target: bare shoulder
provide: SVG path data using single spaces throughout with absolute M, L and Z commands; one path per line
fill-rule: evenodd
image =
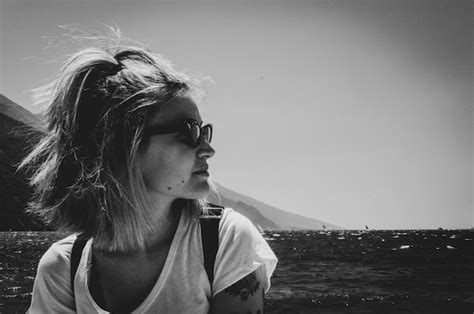
M 264 310 L 264 285 L 263 287 L 264 277 L 263 270 L 261 267 L 233 284 L 217 294 L 213 299 L 212 306 L 212 313 L 218 314 L 223 313 L 244 313 L 261 314 Z

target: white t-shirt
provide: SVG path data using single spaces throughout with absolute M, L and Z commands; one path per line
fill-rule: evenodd
M 148 296 L 133 312 L 138 313 L 208 313 L 210 309 L 210 302 L 213 296 L 262 266 L 265 274 L 264 288 L 266 292 L 270 287 L 270 278 L 277 264 L 277 258 L 262 236 L 247 218 L 227 207 L 219 224 L 219 246 L 215 263 L 212 290 L 204 267 L 200 224 L 198 218 L 183 210 L 162 271 Z M 70 255 L 76 235 L 72 235 L 53 244 L 41 258 L 34 284 L 29 313 L 63 313 L 68 312 L 89 313 L 108 313 L 99 307 L 91 296 L 88 286 L 91 264 L 91 247 L 92 239 L 88 241 L 83 251 L 74 282 L 75 302 L 70 283 Z

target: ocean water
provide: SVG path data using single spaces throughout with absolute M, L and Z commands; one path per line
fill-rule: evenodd
M 400 230 L 396 231 L 331 231 L 265 232 L 264 236 L 280 260 L 272 280 L 272 287 L 266 296 L 265 313 L 474 313 L 474 232 L 470 230 Z M 37 264 L 41 256 L 51 243 L 65 236 L 65 233 L 45 232 L 0 232 L 0 313 L 25 312 L 28 307 Z
M 267 233 L 266 237 L 279 258 L 279 264 L 272 281 L 273 286 L 268 295 L 268 312 L 277 313 L 474 313 L 474 258 L 473 231 L 463 230 L 401 230 L 399 231 L 357 231 L 289 232 Z

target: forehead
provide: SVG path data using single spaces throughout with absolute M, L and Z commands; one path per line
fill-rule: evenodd
M 175 97 L 167 103 L 160 105 L 159 110 L 154 111 L 153 115 L 148 122 L 148 126 L 162 125 L 184 120 L 191 119 L 201 122 L 201 117 L 197 105 L 191 96 L 185 95 Z

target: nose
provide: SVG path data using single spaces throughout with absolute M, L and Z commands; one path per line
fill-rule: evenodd
M 203 139 L 201 139 L 197 151 L 197 157 L 203 159 L 207 159 L 212 157 L 215 155 L 215 151 L 213 147 L 211 146 L 209 142 Z

